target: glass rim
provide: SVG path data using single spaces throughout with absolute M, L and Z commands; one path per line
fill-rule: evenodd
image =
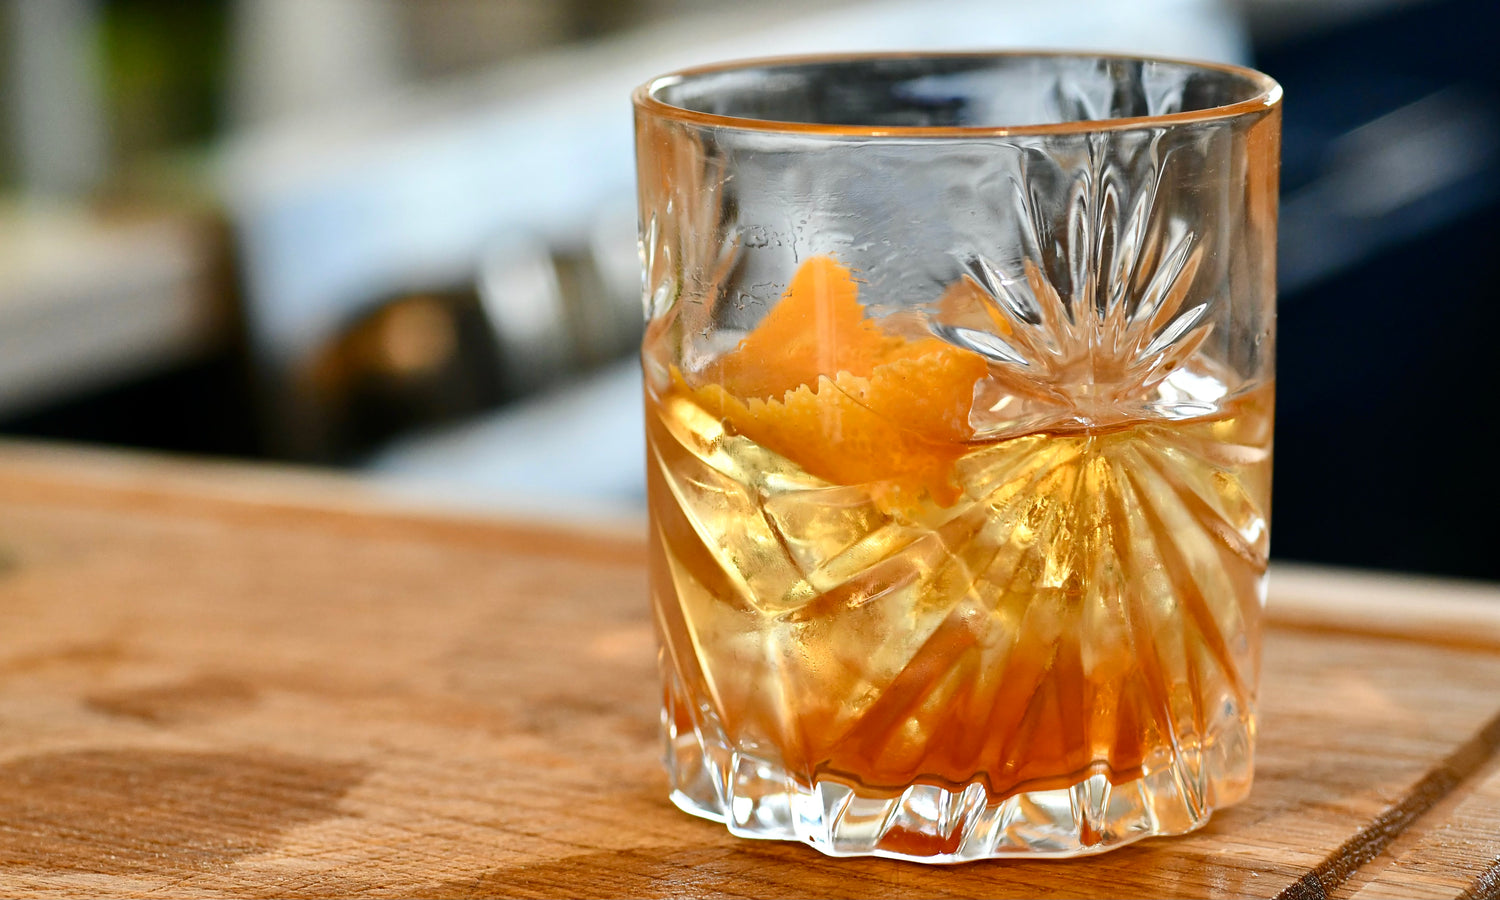
M 803 54 L 746 58 L 684 68 L 652 78 L 634 89 L 631 96 L 635 110 L 653 117 L 707 127 L 727 128 L 771 134 L 797 134 L 835 138 L 939 138 L 1082 134 L 1226 120 L 1276 110 L 1282 98 L 1282 88 L 1273 78 L 1253 68 L 1226 63 L 1170 57 L 1123 53 L 1044 49 L 1040 50 L 948 51 L 897 51 Z M 1238 77 L 1253 87 L 1253 94 L 1233 103 L 1166 114 L 1031 124 L 931 126 L 835 124 L 765 119 L 703 112 L 667 103 L 657 93 L 692 78 L 752 69 L 891 60 L 935 60 L 940 59 L 1062 59 L 1099 60 L 1176 65 Z

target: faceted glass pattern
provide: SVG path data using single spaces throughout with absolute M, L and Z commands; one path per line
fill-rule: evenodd
M 645 348 L 652 591 L 665 691 L 666 762 L 674 802 L 746 836 L 801 840 L 833 855 L 872 854 L 933 861 L 1096 852 L 1147 836 L 1187 832 L 1249 791 L 1270 492 L 1279 88 L 1250 70 L 1110 57 L 957 54 L 790 61 L 710 69 L 658 79 L 636 93 L 647 334 Z

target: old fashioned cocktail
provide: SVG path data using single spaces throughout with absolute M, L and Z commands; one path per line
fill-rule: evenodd
M 1261 613 L 1267 550 L 1272 428 L 1270 232 L 1274 215 L 1275 85 L 1240 70 L 1209 70 L 1229 101 L 1252 104 L 1222 122 L 1209 111 L 1187 123 L 1223 131 L 1173 141 L 1169 124 L 1117 118 L 1039 134 L 984 133 L 981 125 L 939 126 L 819 126 L 749 118 L 659 86 L 642 111 L 643 242 L 651 316 L 644 348 L 653 601 L 662 650 L 668 764 L 675 802 L 745 835 L 803 840 L 827 852 L 953 861 L 994 856 L 1091 853 L 1144 836 L 1187 832 L 1250 789 Z M 1214 210 L 1186 189 L 1222 182 L 1198 157 L 1210 149 L 1240 161 L 1241 182 L 1213 190 Z M 1022 57 L 1032 66 L 1076 64 L 1075 77 L 1113 78 L 1109 64 L 1077 57 Z M 953 93 L 993 72 L 994 58 L 959 57 Z M 892 83 L 928 84 L 919 59 L 878 70 Z M 810 158 L 800 180 L 774 168 L 805 151 L 809 139 L 834 158 Z M 770 75 L 810 77 L 806 62 L 772 64 Z M 921 206 L 939 186 L 957 181 L 943 205 Z M 1184 82 L 1202 69 L 1159 63 Z M 911 169 L 889 168 L 893 151 L 907 154 Z M 760 224 L 791 207 L 780 228 Z

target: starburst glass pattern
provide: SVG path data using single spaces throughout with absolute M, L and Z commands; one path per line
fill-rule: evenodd
M 1016 174 L 1002 190 L 976 191 L 992 203 L 987 211 L 1011 236 L 957 257 L 958 280 L 945 297 L 963 290 L 982 314 L 957 322 L 939 312 L 930 327 L 943 338 L 984 356 L 992 365 L 991 377 L 981 385 L 974 413 L 982 434 L 992 434 L 1064 424 L 1101 426 L 1146 416 L 1186 418 L 1212 412 L 1235 377 L 1209 339 L 1230 327 L 1224 227 L 1180 199 L 1204 152 L 1168 130 L 1146 130 L 1101 142 L 1079 139 L 1075 152 L 1060 156 L 1018 150 Z

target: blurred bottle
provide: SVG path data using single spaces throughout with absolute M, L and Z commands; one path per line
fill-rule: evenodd
M 368 307 L 315 353 L 304 370 L 302 389 L 321 419 L 320 458 L 337 462 L 354 462 L 396 436 L 476 415 L 631 354 L 639 344 L 642 329 L 635 253 L 627 243 L 623 253 L 611 228 L 601 228 L 582 246 L 554 247 L 526 237 L 512 237 L 493 243 L 479 262 L 473 283 L 397 293 Z
M 0 148 L 0 175 L 26 195 L 57 197 L 82 196 L 97 187 L 107 174 L 109 160 L 104 91 L 105 70 L 96 48 L 100 22 L 100 5 L 92 0 L 0 0 Z

